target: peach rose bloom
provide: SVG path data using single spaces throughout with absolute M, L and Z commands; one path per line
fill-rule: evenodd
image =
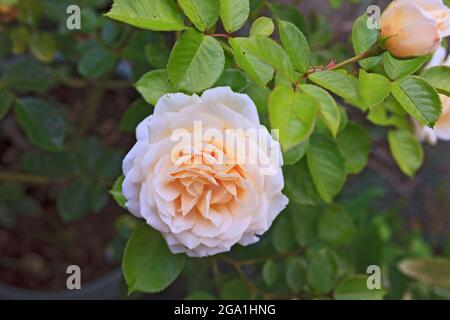
M 438 140 L 450 141 L 450 99 L 447 95 L 439 94 L 442 104 L 442 109 L 440 117 L 433 128 L 422 126 L 415 122 L 416 134 L 418 138 L 422 141 L 426 141 L 431 144 L 436 144 Z M 450 56 L 447 57 L 446 48 L 440 47 L 435 53 L 429 64 L 425 67 L 430 68 L 441 65 L 450 67 Z
M 201 96 L 189 96 L 182 93 L 167 94 L 161 97 L 155 107 L 154 113 L 139 124 L 136 130 L 137 142 L 123 160 L 123 172 L 125 176 L 122 188 L 128 210 L 137 217 L 145 219 L 150 226 L 160 231 L 173 253 L 185 252 L 188 256 L 201 257 L 228 251 L 237 243 L 245 246 L 257 242 L 259 238 L 270 226 L 279 213 L 286 207 L 288 200 L 282 193 L 284 182 L 281 168 L 282 160 L 280 145 L 260 123 L 255 105 L 247 95 L 235 93 L 227 86 L 206 90 Z M 242 142 L 247 147 L 231 150 L 223 141 L 202 136 L 200 145 L 175 139 L 180 133 L 193 134 L 195 142 L 195 128 L 200 122 L 203 130 L 210 129 L 217 133 L 238 129 L 262 133 L 262 139 L 239 133 L 229 133 Z M 250 147 L 257 157 L 266 160 L 274 154 L 277 161 L 255 161 L 251 157 L 252 152 L 245 153 Z M 269 148 L 264 148 L 263 143 L 268 143 Z M 240 154 L 243 161 L 238 161 Z
M 450 35 L 450 9 L 444 4 L 442 0 L 394 0 L 387 8 L 382 15 L 380 23 L 382 37 L 389 37 L 385 44 L 389 52 L 395 56 L 401 58 L 424 55 L 432 53 L 438 49 L 443 38 Z

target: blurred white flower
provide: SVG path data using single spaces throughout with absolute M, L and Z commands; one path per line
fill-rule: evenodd
M 440 117 L 433 128 L 422 126 L 415 121 L 414 122 L 416 134 L 418 138 L 422 141 L 426 141 L 431 144 L 436 144 L 438 140 L 450 141 L 450 99 L 447 95 L 439 94 L 442 104 L 442 109 Z M 435 53 L 426 68 L 430 68 L 442 65 L 450 67 L 450 56 L 447 56 L 446 48 L 440 47 Z
M 126 205 L 131 213 L 146 220 L 148 224 L 162 233 L 172 253 L 184 252 L 193 257 L 207 256 L 227 251 L 235 244 L 247 245 L 257 242 L 262 234 L 269 228 L 276 217 L 287 205 L 288 199 L 282 193 L 284 182 L 281 168 L 282 162 L 280 145 L 260 123 L 255 105 L 247 95 L 235 93 L 228 87 L 220 87 L 205 91 L 202 96 L 190 96 L 180 93 L 168 94 L 160 98 L 152 115 L 140 123 L 136 130 L 137 141 L 123 161 L 123 171 L 125 178 L 121 189 L 127 200 Z M 213 129 L 220 133 L 230 129 L 253 130 L 263 133 L 263 140 L 240 134 L 237 138 L 244 141 L 246 148 L 240 148 L 232 152 L 223 141 L 202 137 L 199 145 L 188 139 L 181 142 L 174 140 L 174 133 L 186 132 L 195 136 L 195 126 L 200 122 L 204 129 Z M 260 162 L 249 159 L 249 153 L 242 156 L 249 161 L 236 161 L 240 153 L 245 153 L 251 145 L 258 156 L 266 159 L 270 157 L 269 153 L 276 154 L 278 161 L 269 163 L 271 174 L 265 174 Z M 270 151 L 261 144 L 270 143 Z M 225 158 L 225 162 L 219 160 Z

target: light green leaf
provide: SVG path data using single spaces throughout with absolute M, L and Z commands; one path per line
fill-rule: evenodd
M 297 26 L 290 22 L 279 20 L 278 24 L 279 28 L 280 37 L 284 48 L 289 56 L 291 61 L 295 68 L 303 73 L 307 71 L 309 67 L 310 59 L 310 50 L 309 45 L 306 38 Z
M 248 77 L 253 81 L 258 84 L 262 86 L 266 86 L 268 82 L 273 78 L 274 68 L 257 57 L 244 48 L 241 40 L 237 39 L 230 39 L 229 42 L 232 49 L 233 55 L 237 63 L 242 70 L 244 70 Z
M 368 133 L 364 128 L 354 123 L 349 123 L 339 134 L 337 138 L 339 148 L 345 159 L 345 162 L 347 174 L 356 174 L 362 171 L 367 164 L 371 145 L 370 135 Z
M 224 69 L 225 59 L 223 50 L 219 42 L 211 36 L 206 36 L 194 29 L 188 29 L 182 36 L 175 45 L 172 51 L 168 62 L 167 71 L 169 79 L 177 90 L 184 90 L 190 92 L 200 92 L 212 86 L 218 80 Z
M 114 0 L 113 6 L 106 16 L 112 19 L 120 21 L 134 26 L 139 28 L 157 31 L 179 31 L 186 28 L 183 21 L 183 17 L 177 9 L 175 0 L 154 0 L 150 1 L 146 0 Z
M 323 135 L 313 135 L 310 140 L 310 145 L 307 154 L 307 159 L 308 167 L 317 190 L 324 201 L 329 203 L 341 190 L 346 180 L 346 172 L 345 161 L 335 141 L 330 137 Z
M 433 127 L 435 123 L 439 118 L 441 111 L 441 102 L 438 94 L 426 80 L 416 76 L 409 76 L 396 81 L 392 85 L 392 93 L 395 98 L 405 110 L 421 124 Z
M 124 180 L 125 176 L 121 175 L 116 180 L 114 184 L 109 192 L 114 199 L 122 208 L 126 208 L 125 203 L 126 203 L 126 199 L 122 193 L 122 184 Z
M 320 108 L 320 114 L 321 118 L 332 134 L 333 136 L 337 135 L 339 129 L 341 114 L 339 108 L 334 99 L 327 91 L 317 86 L 313 85 L 306 84 L 300 86 L 300 89 L 308 95 L 313 97 L 319 102 Z
M 393 156 L 400 168 L 405 174 L 412 177 L 415 173 L 421 166 L 423 162 L 424 155 L 423 150 L 421 145 L 414 135 L 410 132 L 406 130 L 398 130 L 396 131 L 390 131 L 388 135 L 388 140 L 391 152 Z
M 308 258 L 307 282 L 312 291 L 316 293 L 323 294 L 327 293 L 332 290 L 336 280 L 337 276 L 337 263 L 335 258 L 329 250 L 323 249 L 319 250 L 321 251 L 311 253 Z
M 377 41 L 379 36 L 379 31 L 376 29 L 372 29 L 368 28 L 367 23 L 368 15 L 364 14 L 355 21 L 353 25 L 352 32 L 352 44 L 356 55 L 361 54 L 365 52 L 371 48 Z M 365 69 L 369 70 L 373 68 L 381 61 L 382 57 L 378 56 L 379 57 L 372 57 L 365 59 L 359 61 L 360 66 Z
M 285 76 L 292 82 L 294 82 L 296 78 L 292 63 L 291 62 L 288 55 L 278 43 L 271 39 L 266 37 L 256 36 L 257 37 L 245 38 L 236 38 L 230 39 L 230 45 L 240 51 L 244 56 L 248 54 L 260 60 L 265 64 L 269 65 Z M 270 74 L 271 70 L 267 70 L 267 74 Z M 240 59 L 235 56 L 238 63 Z M 247 69 L 242 66 L 241 67 L 247 72 Z M 257 64 L 255 67 L 261 69 Z M 266 81 L 271 80 L 269 76 Z M 266 72 L 265 67 L 262 71 Z M 253 81 L 257 82 L 259 81 L 255 80 Z
M 140 223 L 135 228 L 126 246 L 122 263 L 122 267 L 127 284 L 129 293 L 136 292 L 154 293 L 162 291 L 170 285 L 178 276 L 184 267 L 185 261 L 185 255 L 181 254 L 176 255 L 170 252 L 165 241 L 160 233 L 144 223 Z
M 272 129 L 279 129 L 279 137 L 284 150 L 288 150 L 308 138 L 314 129 L 316 117 L 319 110 L 319 106 L 317 100 L 303 93 L 295 92 L 292 88 L 284 86 L 277 86 L 272 92 L 269 98 L 269 117 Z
M 422 282 L 426 284 L 435 286 L 443 288 L 450 290 L 450 261 L 449 259 L 433 257 L 434 258 L 415 258 L 402 260 L 398 265 L 399 268 L 402 273 L 414 279 Z
M 225 30 L 229 33 L 239 30 L 244 24 L 249 16 L 250 10 L 249 0 L 220 0 L 220 17 L 222 21 Z
M 423 72 L 421 76 L 431 84 L 438 91 L 450 96 L 450 67 L 446 66 L 439 66 L 428 69 Z
M 364 110 L 368 107 L 365 106 L 359 93 L 359 83 L 357 78 L 351 75 L 344 72 L 334 71 L 322 71 L 313 73 L 308 76 L 309 80 L 322 87 L 330 91 L 343 98 L 350 103 L 361 108 Z
M 177 0 L 186 15 L 193 23 L 198 30 L 203 31 L 207 30 L 214 26 L 217 21 L 219 17 L 219 1 L 215 0 Z
M 369 289 L 367 285 L 367 281 L 368 275 L 355 275 L 349 277 L 345 279 L 339 283 L 334 291 L 334 296 L 336 300 L 382 300 L 384 295 L 386 294 L 386 291 L 382 289 Z
M 30 49 L 32 53 L 39 61 L 46 62 L 50 62 L 54 59 L 56 52 L 56 45 L 55 40 L 51 34 L 47 33 L 36 33 L 31 37 L 30 44 Z
M 333 206 L 328 208 L 322 216 L 319 221 L 318 230 L 318 235 L 320 239 L 332 245 L 344 245 L 349 243 L 352 239 L 355 233 L 355 227 L 351 218 L 342 208 Z
M 157 102 L 162 95 L 175 91 L 170 83 L 168 79 L 166 70 L 152 70 L 141 77 L 136 84 L 136 88 L 145 100 L 152 105 L 156 105 Z
M 361 68 L 359 75 L 359 88 L 361 96 L 365 103 L 370 106 L 374 106 L 379 104 L 383 102 L 390 94 L 391 90 L 391 84 L 389 80 L 382 75 L 374 73 L 368 73 Z
M 390 79 L 394 80 L 399 79 L 408 75 L 415 73 L 420 68 L 429 60 L 429 56 L 422 56 L 410 59 L 397 59 L 392 56 L 389 52 L 386 52 L 383 57 L 384 68 L 386 72 Z
M 297 257 L 293 257 L 287 261 L 286 282 L 291 291 L 295 293 L 299 293 L 300 291 L 306 283 L 306 262 L 301 258 Z
M 260 17 L 254 21 L 251 27 L 250 32 L 250 36 L 270 36 L 273 32 L 275 27 L 272 19 L 267 17 Z
M 296 163 L 302 158 L 303 158 L 309 145 L 309 140 L 306 140 L 288 150 L 282 150 L 283 156 L 283 165 L 292 165 Z
M 58 151 L 62 149 L 64 143 L 66 131 L 66 124 L 62 112 L 55 107 L 42 100 L 35 98 L 24 98 L 16 101 L 14 109 L 17 120 L 31 142 L 38 147 L 44 150 L 53 151 Z
M 277 279 L 278 275 L 278 269 L 274 261 L 273 260 L 269 260 L 265 262 L 265 263 L 262 270 L 263 279 L 264 281 L 267 285 L 269 287 L 273 285 Z

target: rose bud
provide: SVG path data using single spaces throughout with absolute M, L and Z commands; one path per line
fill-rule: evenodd
M 442 0 L 394 0 L 387 8 L 382 15 L 380 23 L 381 27 L 381 36 L 386 39 L 385 46 L 388 51 L 393 55 L 400 58 L 419 56 L 433 53 L 440 45 L 443 38 L 450 35 L 450 9 L 444 4 Z

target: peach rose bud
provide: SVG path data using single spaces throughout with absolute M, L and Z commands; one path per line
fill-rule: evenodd
M 450 9 L 444 4 L 442 0 L 395 0 L 386 9 L 381 18 L 381 36 L 387 38 L 385 45 L 387 50 L 393 55 L 400 58 L 419 56 L 434 53 L 439 47 L 443 38 L 450 35 Z

